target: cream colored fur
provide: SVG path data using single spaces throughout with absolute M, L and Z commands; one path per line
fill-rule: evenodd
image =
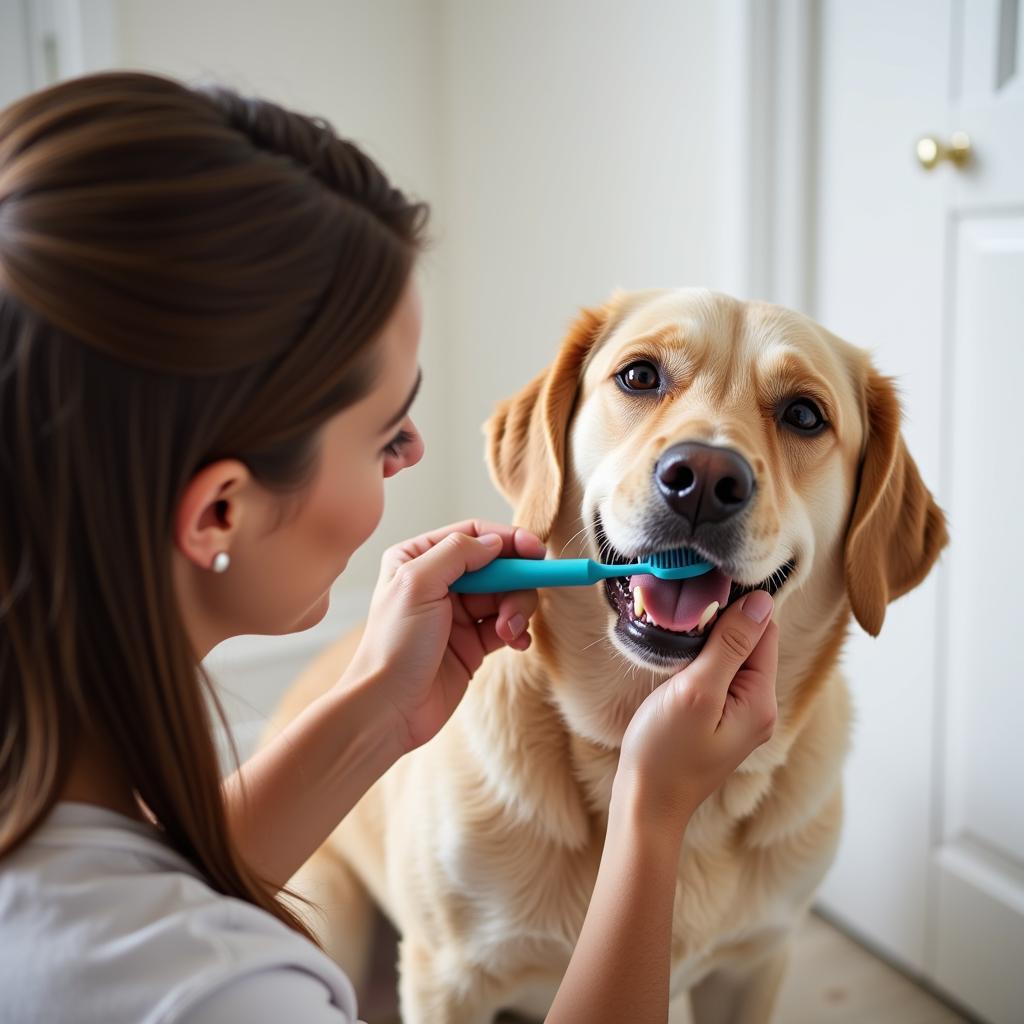
M 877 634 L 887 603 L 921 581 L 946 540 L 944 522 L 903 445 L 893 385 L 874 371 L 866 354 L 794 312 L 692 289 L 615 294 L 603 308 L 582 311 L 551 366 L 518 395 L 502 403 L 488 425 L 488 457 L 495 481 L 516 508 L 515 520 L 546 537 L 551 556 L 597 556 L 591 525 L 598 510 L 609 538 L 623 548 L 652 497 L 650 470 L 659 451 L 686 439 L 726 445 L 745 455 L 757 478 L 756 499 L 736 561 L 749 585 L 762 580 L 792 555 L 798 566 L 775 599 L 781 638 L 776 732 L 699 809 L 687 831 L 679 867 L 672 950 L 672 992 L 689 991 L 697 1024 L 769 1021 L 791 934 L 833 859 L 842 818 L 841 771 L 849 736 L 850 703 L 836 664 L 851 615 Z M 329 949 L 357 978 L 365 966 L 368 893 L 400 931 L 400 990 L 405 1024 L 486 1024 L 502 1006 L 541 1018 L 557 988 L 583 921 L 600 857 L 619 740 L 636 706 L 668 673 L 641 665 L 610 638 L 616 617 L 600 586 L 542 591 L 528 652 L 497 651 L 484 662 L 452 720 L 434 740 L 402 760 L 374 787 L 294 881 L 326 911 L 318 927 Z M 631 353 L 656 355 L 676 384 L 670 399 L 641 408 L 611 382 Z M 274 732 L 340 676 L 358 638 L 350 635 L 325 653 L 289 692 L 272 726 Z M 820 439 L 800 438 L 777 424 L 774 403 L 813 387 L 827 394 L 833 425 Z

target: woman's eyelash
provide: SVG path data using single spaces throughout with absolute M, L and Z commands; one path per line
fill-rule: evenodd
M 413 440 L 413 434 L 403 428 L 395 436 L 384 448 L 385 452 L 393 457 L 397 457 L 405 446 Z

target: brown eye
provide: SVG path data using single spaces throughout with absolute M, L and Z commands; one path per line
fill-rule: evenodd
M 628 366 L 617 375 L 625 388 L 632 391 L 648 391 L 657 389 L 660 383 L 658 372 L 654 365 L 648 361 L 638 361 Z
M 806 398 L 799 398 L 789 403 L 782 413 L 781 422 L 785 425 L 805 434 L 813 434 L 819 432 L 827 424 L 817 404 Z

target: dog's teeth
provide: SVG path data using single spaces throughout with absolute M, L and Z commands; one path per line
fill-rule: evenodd
M 707 625 L 717 612 L 719 608 L 719 602 L 713 601 L 706 607 L 699 620 L 697 628 L 697 633 L 702 635 Z
M 642 592 L 642 588 L 638 586 L 633 590 L 634 613 L 635 617 L 639 619 L 645 613 L 645 606 Z

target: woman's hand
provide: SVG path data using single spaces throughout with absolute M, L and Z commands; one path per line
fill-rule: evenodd
M 622 744 L 615 785 L 659 818 L 683 827 L 695 808 L 759 745 L 771 737 L 777 716 L 775 689 L 778 657 L 778 628 L 769 618 L 774 603 L 765 591 L 755 591 L 727 609 L 716 624 L 703 650 L 691 664 L 653 691 L 637 711 L 626 730 Z
M 504 645 L 523 651 L 531 644 L 527 624 L 537 605 L 536 590 L 488 594 L 455 594 L 448 587 L 465 572 L 482 568 L 498 557 L 543 558 L 546 548 L 536 536 L 521 528 L 473 520 L 450 525 L 393 546 L 385 551 L 364 634 L 345 676 L 353 679 L 373 679 L 375 687 L 395 712 L 401 747 L 409 751 L 430 739 L 447 721 L 464 694 L 469 681 L 487 654 Z

